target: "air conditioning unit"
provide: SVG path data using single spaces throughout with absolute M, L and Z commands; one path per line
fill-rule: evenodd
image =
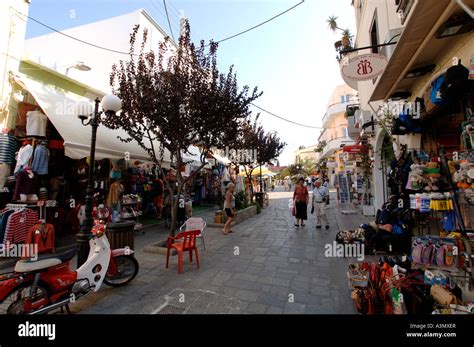
M 396 42 L 399 40 L 404 28 L 400 26 L 400 28 L 393 29 L 388 31 L 387 35 L 384 41 L 384 43 L 391 43 Z M 382 46 L 380 50 L 380 54 L 383 55 L 389 60 L 397 44 L 393 44 L 393 45 Z

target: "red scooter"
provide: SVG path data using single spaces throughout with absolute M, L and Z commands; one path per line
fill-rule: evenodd
M 0 275 L 0 314 L 35 314 L 46 313 L 55 309 L 65 307 L 69 313 L 69 304 L 92 292 L 97 292 L 103 283 L 112 286 L 121 286 L 127 284 L 135 278 L 139 270 L 139 265 L 133 254 L 133 250 L 126 248 L 111 250 L 110 245 L 105 233 L 106 225 L 104 220 L 97 220 L 92 230 L 92 235 L 90 241 L 90 250 L 87 261 L 75 271 L 71 271 L 70 267 L 73 257 L 77 253 L 76 249 L 60 254 L 40 255 L 36 261 L 26 260 L 20 260 L 16 263 L 14 272 Z

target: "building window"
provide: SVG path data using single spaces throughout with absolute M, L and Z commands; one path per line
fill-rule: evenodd
M 349 103 L 351 98 L 351 95 L 342 95 L 340 96 L 341 100 L 341 103 Z
M 375 47 L 372 47 L 372 53 L 379 53 L 379 47 L 376 47 L 379 43 L 378 32 L 377 15 L 377 11 L 375 11 L 374 15 L 370 29 L 370 34 L 371 46 L 375 46 Z
M 349 136 L 348 133 L 348 128 L 341 128 L 342 136 L 343 138 L 347 138 Z

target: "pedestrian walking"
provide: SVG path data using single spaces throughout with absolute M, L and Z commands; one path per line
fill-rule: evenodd
M 164 185 L 162 178 L 163 178 L 161 174 L 157 179 L 153 180 L 153 188 L 152 193 L 154 197 L 153 200 L 156 211 L 156 219 L 161 219 L 162 217 L 162 213 L 164 201 L 165 194 Z
M 304 221 L 307 220 L 307 206 L 309 202 L 309 195 L 307 187 L 305 185 L 305 179 L 301 177 L 298 182 L 295 188 L 293 197 L 295 208 L 295 214 L 296 220 L 295 227 L 298 228 L 301 226 L 303 227 L 305 226 Z
M 235 187 L 233 183 L 232 182 L 227 184 L 227 189 L 225 197 L 224 206 L 225 211 L 227 216 L 227 220 L 225 224 L 223 231 L 222 229 L 223 234 L 227 235 L 229 233 L 233 232 L 231 229 L 231 224 L 235 215 L 235 204 L 234 187 Z
M 323 223 L 325 224 L 325 228 L 329 230 L 329 227 L 326 215 L 326 202 L 328 198 L 329 194 L 328 193 L 328 189 L 323 185 L 322 185 L 320 180 L 316 180 L 313 191 L 312 204 L 312 209 L 314 209 L 316 217 L 316 228 L 321 228 Z

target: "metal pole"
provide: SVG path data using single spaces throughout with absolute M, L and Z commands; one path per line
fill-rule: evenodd
M 94 115 L 90 123 L 92 130 L 90 153 L 90 158 L 88 178 L 85 203 L 85 221 L 78 234 L 77 235 L 77 240 L 79 251 L 77 261 L 77 267 L 80 267 L 87 260 L 89 253 L 89 242 L 91 234 L 91 230 L 93 225 L 93 219 L 92 215 L 93 209 L 93 182 L 95 163 L 96 136 L 99 123 L 99 101 L 98 97 L 95 101 L 95 108 Z

